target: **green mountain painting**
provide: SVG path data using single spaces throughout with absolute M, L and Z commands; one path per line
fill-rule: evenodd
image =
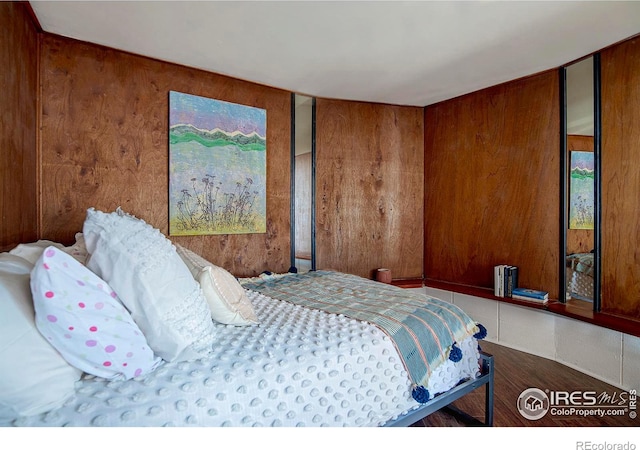
M 594 153 L 583 151 L 571 151 L 571 165 L 569 193 L 570 198 L 569 203 L 569 229 L 594 229 L 594 219 L 595 191 Z
M 266 233 L 266 110 L 177 92 L 170 91 L 169 142 L 169 234 L 174 236 L 222 234 Z

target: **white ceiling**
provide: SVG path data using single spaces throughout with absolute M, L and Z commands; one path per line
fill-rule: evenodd
M 563 65 L 640 32 L 640 1 L 354 1 L 194 1 L 31 1 L 32 8 L 45 31 L 311 96 L 404 105 L 424 106 L 480 89 Z

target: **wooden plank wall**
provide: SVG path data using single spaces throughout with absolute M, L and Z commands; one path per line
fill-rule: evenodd
M 499 264 L 510 264 L 520 267 L 520 286 L 548 290 L 551 298 L 558 298 L 559 246 L 559 82 L 556 70 L 500 85 L 427 107 L 425 111 L 425 276 L 429 279 L 486 288 L 493 288 L 493 266 Z
M 421 277 L 422 270 L 423 134 L 423 108 L 387 105 L 347 101 L 316 99 L 316 263 L 318 269 L 331 268 L 371 278 L 376 268 L 385 267 L 391 269 L 393 278 Z
M 601 251 L 602 281 L 601 298 L 602 312 L 640 320 L 640 92 L 640 38 L 635 38 L 601 51 L 602 117 L 602 214 Z
M 35 26 L 25 5 L 17 2 L 0 2 L 0 86 L 3 90 L 0 94 L 0 109 L 2 116 L 0 126 L 0 251 L 7 251 L 19 243 L 35 241 L 37 237 L 37 139 L 38 53 L 38 36 Z
M 289 92 L 118 51 L 53 35 L 43 34 L 41 53 L 42 103 L 42 172 L 41 223 L 42 237 L 66 243 L 73 242 L 74 233 L 82 229 L 87 207 L 110 211 L 119 206 L 167 234 L 168 230 L 168 103 L 170 90 L 267 109 L 267 234 L 226 235 L 171 238 L 176 242 L 195 251 L 238 276 L 251 276 L 266 270 L 281 272 L 290 268 L 290 134 L 291 96 Z

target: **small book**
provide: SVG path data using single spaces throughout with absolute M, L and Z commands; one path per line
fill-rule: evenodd
M 513 289 L 519 288 L 518 287 L 519 269 L 516 265 L 511 267 L 512 285 L 512 290 L 511 294 L 513 294 Z
M 515 266 L 506 266 L 505 273 L 506 280 L 505 285 L 505 290 L 504 297 L 512 297 L 514 289 L 518 287 L 518 268 Z
M 513 289 L 518 286 L 518 267 L 504 264 L 494 266 L 494 295 L 498 297 L 511 297 Z
M 503 286 L 502 265 L 498 265 L 494 266 L 494 294 L 497 298 L 502 296 Z
M 533 304 L 536 304 L 543 305 L 548 303 L 548 299 L 540 299 L 532 297 L 521 296 L 517 295 L 512 295 L 512 298 L 515 299 L 525 302 L 529 302 Z
M 508 273 L 507 270 L 510 266 L 503 264 L 494 266 L 494 295 L 498 297 L 505 297 L 507 292 L 507 277 Z
M 513 290 L 512 295 L 513 298 L 528 300 L 541 301 L 548 301 L 548 292 L 526 288 L 522 288 L 518 287 Z

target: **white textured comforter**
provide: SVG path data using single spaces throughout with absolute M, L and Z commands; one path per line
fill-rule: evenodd
M 260 321 L 259 325 L 244 327 L 216 325 L 214 351 L 209 358 L 189 362 L 165 363 L 148 376 L 127 381 L 113 382 L 87 376 L 77 383 L 77 394 L 62 407 L 42 415 L 17 419 L 2 425 L 33 426 L 379 426 L 420 405 L 411 396 L 409 379 L 391 340 L 373 325 L 272 299 L 252 291 L 247 291 Z M 476 339 L 470 338 L 459 344 L 464 356 L 457 364 L 448 360 L 435 370 L 427 386 L 431 395 L 451 389 L 459 380 L 478 376 L 478 353 Z

